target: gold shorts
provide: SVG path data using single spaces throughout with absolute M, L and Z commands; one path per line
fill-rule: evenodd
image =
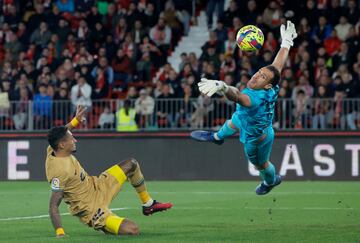
M 86 215 L 80 215 L 80 221 L 97 230 L 101 229 L 105 226 L 106 220 L 109 216 L 114 215 L 108 207 L 111 202 L 116 196 L 119 192 L 125 180 L 127 179 L 124 173 L 117 164 L 100 174 L 100 175 L 95 182 L 97 190 L 93 199 L 93 204 L 91 212 L 86 213 Z

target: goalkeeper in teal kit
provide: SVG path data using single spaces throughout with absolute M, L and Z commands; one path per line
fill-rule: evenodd
M 221 81 L 204 79 L 198 84 L 200 92 L 210 97 L 217 92 L 221 92 L 230 100 L 236 102 L 236 110 L 229 121 L 228 119 L 218 132 L 196 130 L 191 133 L 191 137 L 199 141 L 208 141 L 221 145 L 225 138 L 231 136 L 237 132 L 240 132 L 240 140 L 244 145 L 244 149 L 247 159 L 259 170 L 262 181 L 256 189 L 256 194 L 261 195 L 269 193 L 273 188 L 281 183 L 281 177 L 276 174 L 274 165 L 269 160 L 274 138 L 274 131 L 272 127 L 272 122 L 274 114 L 274 109 L 278 94 L 280 77 L 280 73 L 287 59 L 289 53 L 289 49 L 293 46 L 293 41 L 297 36 L 294 24 L 288 21 L 287 26 L 283 25 L 280 28 L 282 41 L 280 49 L 271 65 L 263 67 L 255 73 L 249 81 L 246 88 L 241 92 L 236 88 L 228 85 Z

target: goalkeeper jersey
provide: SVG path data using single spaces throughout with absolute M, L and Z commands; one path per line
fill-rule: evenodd
M 236 113 L 235 111 L 236 120 L 241 124 L 234 124 L 239 127 L 240 131 L 240 141 L 243 143 L 256 139 L 263 135 L 266 131 L 266 129 L 272 126 L 272 122 L 274 114 L 275 103 L 278 96 L 279 87 L 277 84 L 275 87 L 267 90 L 263 89 L 259 90 L 254 90 L 249 88 L 245 88 L 241 93 L 248 95 L 250 99 L 251 105 L 250 107 L 241 106 L 240 104 L 236 104 Z

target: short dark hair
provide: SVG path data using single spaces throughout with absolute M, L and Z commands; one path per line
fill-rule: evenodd
M 49 143 L 50 146 L 56 151 L 58 150 L 58 146 L 60 141 L 66 136 L 68 129 L 66 126 L 57 126 L 59 127 L 54 127 L 50 129 L 47 135 L 47 139 Z
M 265 67 L 273 73 L 273 77 L 270 81 L 270 83 L 274 86 L 278 85 L 280 81 L 280 73 L 278 69 L 272 65 L 269 65 Z

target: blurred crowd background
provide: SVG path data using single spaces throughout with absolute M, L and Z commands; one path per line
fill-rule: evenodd
M 228 84 L 244 90 L 247 82 L 256 71 L 263 66 L 271 64 L 280 44 L 279 27 L 289 19 L 296 24 L 298 35 L 282 74 L 282 80 L 274 123 L 275 127 L 281 129 L 360 129 L 360 0 L 312 0 L 290 1 L 246 0 L 230 1 L 225 10 L 225 0 L 116 0 L 112 1 L 92 0 L 36 0 L 32 1 L 18 0 L 0 0 L 0 115 L 0 130 L 23 130 L 46 129 L 52 126 L 66 123 L 78 103 L 88 107 L 88 121 L 82 129 L 107 129 L 121 131 L 164 129 L 216 128 L 230 117 L 235 108 L 234 104 L 220 96 L 210 99 L 199 94 L 197 84 L 201 77 L 224 80 Z M 200 11 L 206 11 L 209 39 L 202 47 L 202 53 L 199 57 L 193 52 L 180 54 L 181 62 L 179 67 L 172 67 L 166 60 L 181 39 L 188 34 L 191 27 L 196 25 Z M 257 53 L 244 53 L 237 48 L 235 39 L 238 29 L 247 24 L 257 25 L 265 34 L 264 47 Z

